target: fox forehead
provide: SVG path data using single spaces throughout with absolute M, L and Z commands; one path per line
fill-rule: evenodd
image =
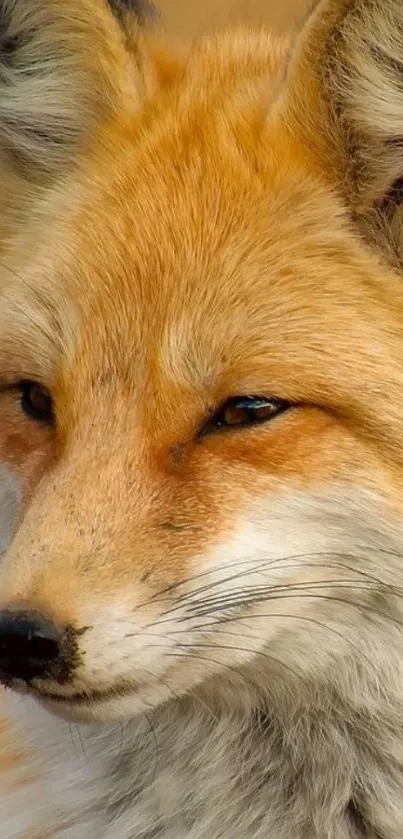
M 326 279 L 326 255 L 321 233 L 309 216 L 310 195 L 305 198 L 307 207 L 295 205 L 292 194 L 278 201 L 242 163 L 229 175 L 227 166 L 209 165 L 205 157 L 201 166 L 191 160 L 181 168 L 168 160 L 149 165 L 143 177 L 136 173 L 135 150 L 127 166 L 120 159 L 116 176 L 104 176 L 99 184 L 94 166 L 88 166 L 88 184 L 80 183 L 81 199 L 74 198 L 72 208 L 55 209 L 61 215 L 52 226 L 52 242 L 45 240 L 27 268 L 27 288 L 36 316 L 32 325 L 38 331 L 36 342 L 44 339 L 39 321 L 47 319 L 51 334 L 56 320 L 62 352 L 55 354 L 56 365 L 62 358 L 68 367 L 86 354 L 97 359 L 98 368 L 141 381 L 150 371 L 151 359 L 155 373 L 159 367 L 169 379 L 180 381 L 190 389 L 213 386 L 222 367 L 235 378 L 248 379 L 258 359 L 281 347 L 283 360 L 289 331 L 294 331 L 294 342 L 310 333 L 316 304 L 306 305 L 306 292 L 322 295 L 324 280 L 330 281 L 334 266 Z M 317 329 L 324 314 L 323 304 L 316 311 Z M 106 173 L 113 161 L 100 163 Z M 321 264 L 314 268 L 321 251 Z M 317 273 L 321 271 L 322 291 Z
M 332 303 L 341 306 L 335 288 L 338 260 L 343 269 L 359 259 L 349 248 L 343 215 L 336 198 L 311 175 L 312 164 L 300 148 L 267 114 L 267 107 L 284 59 L 284 49 L 265 36 L 248 37 L 244 34 L 206 42 L 197 48 L 173 89 L 156 96 L 142 114 L 123 110 L 98 127 L 89 152 L 81 157 L 75 171 L 35 206 L 35 220 L 14 243 L 14 258 L 3 286 L 6 296 L 18 301 L 1 314 L 3 343 L 7 343 L 7 365 L 13 364 L 13 345 L 18 355 L 14 367 L 49 384 L 60 378 L 87 389 L 89 380 L 124 381 L 143 390 L 147 384 L 175 383 L 180 393 L 217 400 L 228 391 L 283 390 L 283 396 L 300 396 L 292 390 L 306 364 L 300 351 L 311 342 L 312 329 L 328 343 Z M 248 84 L 234 95 L 247 65 Z
M 190 102 L 169 104 L 158 113 L 136 120 L 120 115 L 101 127 L 93 145 L 73 175 L 48 195 L 32 228 L 25 268 L 17 264 L 21 284 L 11 275 L 11 292 L 29 299 L 13 309 L 11 330 L 16 334 L 19 319 L 23 325 L 17 351 L 23 356 L 25 346 L 34 364 L 44 358 L 40 379 L 59 382 L 64 393 L 73 385 L 80 406 L 94 384 L 124 385 L 130 396 L 147 391 L 163 402 L 165 384 L 169 384 L 169 399 L 203 415 L 210 405 L 238 392 L 265 392 L 296 400 L 336 399 L 337 381 L 343 378 L 348 391 L 350 367 L 343 371 L 343 350 L 350 321 L 361 322 L 362 313 L 373 308 L 375 293 L 366 291 L 376 271 L 350 233 L 342 208 L 326 184 L 315 177 L 308 155 L 269 119 L 256 125 L 251 146 L 243 131 L 244 112 L 235 116 L 222 105 L 207 114 L 202 97 Z M 351 348 L 359 342 L 363 365 L 367 365 L 361 336 L 349 335 Z M 4 328 L 8 359 L 12 358 L 12 344 Z M 334 356 L 339 364 L 332 383 L 331 367 Z M 360 377 L 357 370 L 350 389 Z M 368 345 L 375 343 L 367 332 Z

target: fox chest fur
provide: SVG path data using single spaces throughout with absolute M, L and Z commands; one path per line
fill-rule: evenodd
M 293 730 L 258 709 L 248 721 L 236 712 L 215 718 L 197 699 L 178 705 L 174 702 L 162 712 L 108 729 L 89 730 L 61 724 L 50 733 L 47 726 L 43 731 L 48 743 L 37 740 L 37 752 L 53 770 L 53 777 L 18 794 L 20 808 L 16 808 L 15 792 L 2 805 L 3 835 L 30 835 L 32 819 L 45 836 L 50 828 L 55 839 L 113 839 L 227 839 L 290 839 L 324 839 L 364 839 L 381 836 L 399 837 L 401 797 L 399 789 L 403 775 L 392 731 L 372 725 L 370 719 L 351 720 L 351 737 L 343 728 L 341 710 L 318 709 L 295 720 Z M 31 721 L 40 729 L 47 724 L 42 712 L 31 708 Z M 369 782 L 373 784 L 372 814 L 366 796 Z M 384 833 L 370 827 L 371 818 L 388 831 Z M 393 773 L 390 772 L 388 748 L 393 754 Z

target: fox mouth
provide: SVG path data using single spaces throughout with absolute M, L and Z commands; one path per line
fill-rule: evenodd
M 100 705 L 113 699 L 117 699 L 131 696 L 138 691 L 139 685 L 126 683 L 122 684 L 118 684 L 104 690 L 93 690 L 89 689 L 69 694 L 63 694 L 48 690 L 33 684 L 27 684 L 19 680 L 16 680 L 11 683 L 7 683 L 6 687 L 14 692 L 25 696 L 29 695 L 41 703 L 54 705 L 67 708 L 76 706 L 87 707 L 93 705 Z
M 100 691 L 94 690 L 88 690 L 66 695 L 31 687 L 31 692 L 34 697 L 42 702 L 53 703 L 62 706 L 78 705 L 82 706 L 87 705 L 100 704 L 110 700 L 125 697 L 131 695 L 138 690 L 138 685 L 117 685 L 112 688 Z

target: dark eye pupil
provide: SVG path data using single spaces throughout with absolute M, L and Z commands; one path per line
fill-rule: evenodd
M 53 408 L 51 396 L 47 389 L 35 382 L 22 382 L 20 386 L 21 388 L 21 406 L 24 412 L 29 416 L 41 422 L 53 423 Z

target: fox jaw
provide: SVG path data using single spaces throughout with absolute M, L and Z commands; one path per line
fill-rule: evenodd
M 194 693 L 203 701 L 242 702 L 277 693 L 351 664 L 357 647 L 388 611 L 388 645 L 396 631 L 399 606 L 386 595 L 398 569 L 403 407 L 402 302 L 399 243 L 392 229 L 400 209 L 398 202 L 381 203 L 397 179 L 390 143 L 380 164 L 381 141 L 356 147 L 369 154 L 358 171 L 328 102 L 333 89 L 319 50 L 315 69 L 308 60 L 320 32 L 328 46 L 337 25 L 345 36 L 333 60 L 338 92 L 355 55 L 347 21 L 354 12 L 356 37 L 370 23 L 355 3 L 319 2 L 290 54 L 261 34 L 205 39 L 186 60 L 170 59 L 132 23 L 116 17 L 103 0 L 78 3 L 84 32 L 86 8 L 94 15 L 93 35 L 101 44 L 89 66 L 81 41 L 73 43 L 86 97 L 82 136 L 63 135 L 47 157 L 45 132 L 37 132 L 47 169 L 41 172 L 37 146 L 21 145 L 15 128 L 3 166 L 21 205 L 5 206 L 4 218 L 11 219 L 2 249 L 0 322 L 1 458 L 21 493 L 19 523 L 1 567 L 1 618 L 13 626 L 13 665 L 0 657 L 0 678 L 15 691 L 28 692 L 54 712 L 70 719 L 107 721 L 132 716 L 177 696 Z M 350 125 L 359 138 L 387 81 L 373 70 L 372 100 L 361 87 L 361 126 Z M 18 644 L 24 620 L 34 626 L 30 659 Z M 63 111 L 66 122 L 82 112 L 73 96 Z M 43 2 L 43 15 L 57 15 L 54 5 Z M 342 101 L 344 118 L 354 120 L 348 101 Z

